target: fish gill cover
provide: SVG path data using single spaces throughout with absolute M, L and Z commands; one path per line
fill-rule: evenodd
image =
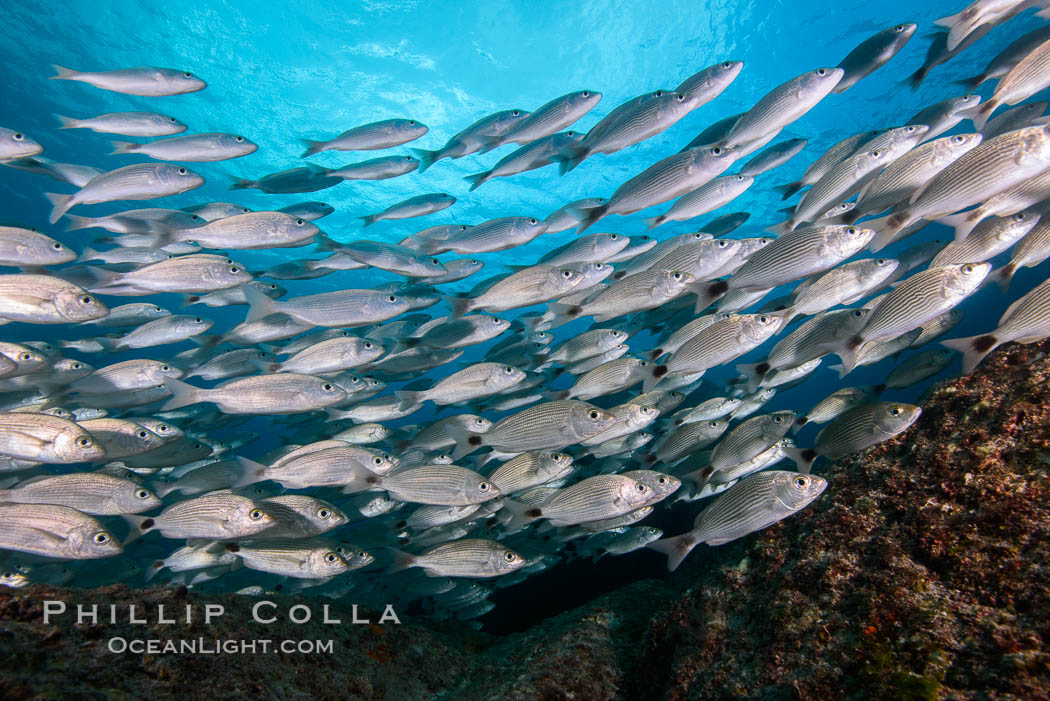
M 924 418 L 922 394 L 936 377 L 970 372 L 997 346 L 1048 336 L 1050 137 L 1043 92 L 1050 83 L 1050 43 L 1041 3 L 926 3 L 901 18 L 874 4 L 840 12 L 804 2 L 766 7 L 668 2 L 613 10 L 609 5 L 367 3 L 348 6 L 198 5 L 21 6 L 9 12 L 0 147 L 4 211 L 0 228 L 0 514 L 4 585 L 185 587 L 202 594 L 288 592 L 506 632 L 562 611 L 789 518 L 801 520 L 833 482 L 826 464 L 903 435 Z

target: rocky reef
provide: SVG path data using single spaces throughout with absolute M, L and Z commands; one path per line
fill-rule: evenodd
M 90 591 L 36 587 L 0 592 L 0 697 L 7 699 L 185 698 L 380 699 L 940 699 L 1050 699 L 1050 657 L 1043 644 L 1050 631 L 1050 342 L 1027 346 L 1012 345 L 993 354 L 972 375 L 938 384 L 921 402 L 925 411 L 916 425 L 900 437 L 855 456 L 816 467 L 831 483 L 823 497 L 806 511 L 763 532 L 719 548 L 699 548 L 676 573 L 667 576 L 655 552 L 631 554 L 653 577 L 618 589 L 517 633 L 499 637 L 453 625 L 403 617 L 401 625 L 377 624 L 378 613 L 364 614 L 372 623 L 350 625 L 354 612 L 335 603 L 329 606 L 342 625 L 323 624 L 318 600 L 271 596 L 282 613 L 295 603 L 307 603 L 315 614 L 310 622 L 296 625 L 285 618 L 265 627 L 251 622 L 252 600 L 237 596 L 204 597 L 183 590 L 107 588 Z M 109 653 L 106 641 L 114 637 L 333 640 L 332 654 L 293 653 L 196 655 Z M 42 624 L 43 600 L 117 605 L 124 622 L 77 625 L 69 613 L 48 625 Z M 199 620 L 157 625 L 155 611 L 162 602 L 168 610 L 217 602 L 226 613 L 207 627 Z M 151 612 L 145 625 L 127 623 L 128 603 Z

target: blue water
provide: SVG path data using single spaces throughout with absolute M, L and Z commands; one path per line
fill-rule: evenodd
M 812 68 L 836 65 L 860 40 L 902 21 L 919 23 L 916 35 L 892 61 L 842 95 L 832 95 L 776 138 L 808 137 L 808 147 L 785 166 L 760 176 L 750 190 L 723 210 L 694 221 L 670 223 L 651 232 L 660 239 L 697 228 L 700 223 L 728 211 L 749 211 L 752 218 L 732 236 L 752 235 L 784 218 L 775 211 L 784 205 L 772 186 L 795 180 L 832 143 L 863 130 L 896 126 L 929 104 L 966 92 L 951 82 L 978 73 L 1003 46 L 1037 25 L 1030 12 L 996 29 L 953 61 L 935 68 L 916 93 L 899 83 L 922 64 L 933 20 L 961 9 L 959 0 L 922 2 L 907 10 L 876 2 L 752 1 L 418 2 L 403 0 L 334 3 L 257 1 L 249 2 L 25 2 L 5 7 L 5 41 L 0 42 L 0 124 L 31 134 L 52 159 L 110 169 L 134 163 L 138 156 L 108 156 L 110 136 L 83 130 L 57 130 L 56 113 L 79 117 L 124 110 L 160 111 L 178 117 L 194 132 L 223 131 L 243 134 L 260 146 L 255 154 L 228 162 L 191 164 L 207 181 L 204 187 L 177 197 L 129 206 L 181 207 L 209 201 L 237 202 L 254 209 L 273 209 L 304 200 L 322 200 L 336 206 L 336 213 L 316 223 L 341 242 L 365 237 L 394 243 L 423 227 L 516 215 L 544 217 L 571 199 L 610 195 L 619 184 L 686 144 L 711 122 L 747 109 L 773 86 Z M 746 63 L 738 79 L 720 96 L 658 136 L 611 156 L 594 156 L 563 178 L 551 167 L 495 180 L 469 195 L 463 176 L 486 169 L 515 147 L 438 163 L 426 172 L 378 182 L 348 182 L 317 193 L 284 196 L 226 189 L 232 177 L 255 178 L 302 164 L 300 138 L 327 139 L 354 125 L 394 117 L 422 120 L 431 130 L 410 147 L 435 149 L 469 123 L 496 110 L 515 108 L 530 110 L 565 92 L 583 89 L 601 91 L 601 103 L 571 128 L 583 132 L 624 100 L 658 88 L 671 88 L 707 65 L 730 59 Z M 126 97 L 74 82 L 50 81 L 52 62 L 85 71 L 153 64 L 190 71 L 209 82 L 204 92 L 165 98 Z M 46 177 L 0 167 L 0 222 L 33 226 L 78 250 L 99 230 L 67 233 L 46 221 L 50 208 L 42 192 L 73 192 Z M 1018 272 L 1008 297 L 992 286 L 966 302 L 967 317 L 953 336 L 986 332 L 1010 302 L 1046 277 L 1045 267 Z M 422 219 L 380 223 L 363 230 L 358 218 L 423 192 L 448 192 L 460 199 L 450 208 Z M 528 263 L 575 236 L 569 230 L 502 253 L 481 254 L 484 277 L 503 271 L 503 265 Z M 341 272 L 315 281 L 282 282 L 294 295 L 347 287 L 362 287 L 399 278 L 379 272 Z M 840 383 L 824 366 L 802 387 L 780 393 L 770 408 L 805 409 Z M 323 257 L 309 248 L 234 253 L 253 270 L 298 257 Z M 382 152 L 322 153 L 309 160 L 326 168 L 404 151 L 404 147 Z M 78 337 L 75 330 L 5 325 L 5 339 Z M 607 219 L 593 230 L 641 234 L 647 212 Z M 212 334 L 243 319 L 244 306 L 223 310 L 193 308 L 219 321 Z M 892 361 L 851 373 L 849 384 L 871 384 L 883 379 Z M 885 255 L 949 232 L 937 225 L 885 251 Z M 97 216 L 129 208 L 128 204 L 80 206 L 75 212 Z M 454 292 L 471 288 L 474 279 L 445 286 Z M 432 415 L 429 409 L 399 423 L 415 423 Z M 923 385 L 889 397 L 917 397 Z M 708 375 L 717 380 L 733 374 L 722 368 Z M 987 99 L 994 84 L 989 81 L 978 91 Z M 587 325 L 576 324 L 558 332 L 561 337 Z M 634 340 L 631 350 L 644 351 L 644 338 Z M 137 300 L 104 297 L 112 305 Z M 740 360 L 760 358 L 765 348 Z M 955 131 L 972 129 L 965 121 Z

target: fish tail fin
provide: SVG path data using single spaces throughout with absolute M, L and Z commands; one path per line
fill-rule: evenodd
M 307 147 L 303 154 L 302 153 L 301 158 L 305 158 L 325 150 L 325 142 L 305 139 L 301 139 L 302 144 Z
M 451 307 L 450 319 L 455 319 L 463 316 L 471 310 L 471 300 L 469 297 L 443 296 L 443 300 Z
M 581 316 L 583 310 L 581 306 L 577 305 L 573 305 L 556 302 L 552 302 L 547 305 L 549 311 L 553 313 L 555 317 L 552 323 L 552 328 L 563 325 Z
M 72 201 L 74 196 L 70 195 L 54 193 L 44 193 L 53 206 L 49 219 L 50 224 L 56 223 L 74 204 Z
M 509 499 L 505 499 L 503 508 L 511 515 L 509 521 L 504 525 L 509 532 L 517 531 L 523 528 L 533 521 L 541 517 L 542 513 L 541 509 Z
M 877 233 L 869 243 L 868 248 L 872 253 L 877 252 L 894 242 L 897 235 L 904 227 L 909 215 L 905 212 L 898 212 L 885 217 L 864 222 L 866 227 L 875 229 Z
M 789 430 L 793 435 L 798 433 L 801 429 L 809 423 L 809 419 L 805 416 L 801 416 L 796 419 Z
M 581 220 L 577 230 L 577 235 L 581 234 L 587 229 L 599 220 L 605 217 L 608 212 L 608 204 L 589 209 Z
M 981 220 L 977 214 L 977 210 L 964 212 L 940 217 L 935 220 L 940 223 L 954 228 L 955 242 L 959 243 L 963 241 L 967 238 L 974 228 Z
M 482 185 L 490 179 L 492 171 L 490 170 L 465 176 L 463 179 L 470 183 L 469 191 L 473 191 Z
M 411 406 L 425 400 L 421 395 L 425 395 L 425 391 L 415 391 L 402 390 L 393 392 L 395 396 L 401 403 L 402 407 Z
M 387 574 L 395 573 L 406 569 L 415 566 L 415 556 L 403 551 L 391 547 L 387 547 L 383 549 L 393 557 L 393 562 L 386 570 Z
M 667 221 L 665 215 L 659 215 L 659 216 L 648 218 L 642 220 L 646 225 L 646 230 L 650 230 L 656 227 L 661 225 Z
M 763 362 L 751 364 L 738 364 L 735 366 L 738 372 L 744 374 L 747 378 L 748 391 L 753 393 L 758 389 L 765 377 L 771 369 L 768 362 L 764 361 Z
M 59 129 L 69 129 L 80 128 L 80 120 L 59 114 L 55 114 L 56 119 L 61 123 Z
M 964 86 L 971 91 L 975 89 L 985 81 L 987 78 L 984 73 L 960 80 L 952 81 L 956 84 Z
M 871 385 L 864 387 L 866 391 L 876 396 L 881 395 L 888 387 L 884 384 L 878 384 L 874 385 Z
M 151 517 L 132 515 L 123 515 L 122 518 L 128 523 L 130 530 L 124 541 L 125 545 L 141 537 L 147 533 L 153 530 L 156 525 L 155 519 Z
M 991 352 L 1000 345 L 1001 341 L 991 334 L 985 334 L 976 336 L 954 339 L 942 340 L 940 344 L 963 354 L 963 374 L 968 374 Z
M 238 456 L 237 461 L 241 469 L 240 473 L 236 476 L 233 485 L 230 486 L 235 489 L 244 487 L 264 480 L 266 472 L 267 466 L 243 457 Z
M 574 169 L 590 155 L 586 149 L 577 146 L 570 149 L 567 149 L 560 154 L 550 159 L 558 164 L 559 175 L 563 175 Z
M 668 559 L 667 564 L 668 571 L 674 572 L 681 563 L 695 547 L 700 542 L 692 531 L 678 536 L 658 540 L 646 545 L 646 547 L 666 555 Z
M 421 173 L 425 171 L 430 167 L 438 160 L 441 153 L 440 150 L 429 150 L 413 148 L 407 149 L 418 159 L 419 163 L 417 172 Z
M 799 472 L 806 474 L 810 473 L 813 464 L 819 455 L 812 449 L 784 448 L 784 454 L 795 463 Z
M 249 189 L 258 187 L 256 181 L 231 176 L 232 181 L 229 187 L 230 190 Z
M 199 397 L 200 389 L 189 384 L 169 377 L 164 377 L 164 385 L 172 392 L 172 397 L 163 405 L 162 410 L 167 411 L 190 405 L 202 401 Z
M 70 231 L 79 230 L 96 227 L 95 221 L 93 218 L 76 215 L 67 215 L 67 230 Z M 104 242 L 101 238 L 97 242 Z
M 378 215 L 368 215 L 363 217 L 359 217 L 363 224 L 363 227 L 367 227 L 375 223 L 378 219 Z
M 320 233 L 315 239 L 316 249 L 319 252 L 334 252 L 340 244 L 324 233 Z
M 962 12 L 958 13 L 934 20 L 933 23 L 935 26 L 944 27 L 949 29 L 961 19 Z
M 791 197 L 805 186 L 801 181 L 795 181 L 784 185 L 776 186 L 773 189 L 781 194 L 781 201 L 785 200 Z
M 166 565 L 165 560 L 156 560 L 145 569 L 145 580 L 147 583 L 163 570 Z
M 78 261 L 84 262 L 98 259 L 101 260 L 99 257 L 99 252 L 89 246 L 85 247 L 81 255 L 78 259 Z
M 650 353 L 650 359 L 655 361 L 665 354 L 665 353 L 662 347 L 657 347 L 659 348 L 653 349 Z
M 112 141 L 110 142 L 114 150 L 108 155 L 113 155 L 133 153 L 136 151 L 141 144 L 123 141 Z
M 1012 279 L 1018 268 L 1016 264 L 1012 263 L 1008 263 L 1001 268 L 991 273 L 988 277 L 994 280 L 1003 292 L 1007 292 L 1011 283 Z
M 249 309 L 245 321 L 249 323 L 259 320 L 276 311 L 275 302 L 270 298 L 257 289 L 247 286 L 243 288 L 246 300 L 249 305 Z
M 73 70 L 57 64 L 51 64 L 56 73 L 57 74 L 48 78 L 52 80 L 71 80 L 77 75 L 78 71 Z
M 708 308 L 711 304 L 724 296 L 728 291 L 728 282 L 724 280 L 719 280 L 712 282 L 707 282 L 693 283 L 689 286 L 691 291 L 695 294 L 697 298 L 694 310 L 695 314 L 700 314 L 704 310 Z
M 828 366 L 829 370 L 837 373 L 838 379 L 841 379 L 851 371 L 847 370 L 843 364 L 836 364 Z
M 668 365 L 662 364 L 654 367 L 650 374 L 645 377 L 643 383 L 643 392 L 650 392 L 662 378 L 668 374 Z
M 924 65 L 917 70 L 902 82 L 902 84 L 907 85 L 913 92 L 918 90 L 922 83 L 924 81 L 930 70 Z
M 480 448 L 483 444 L 483 434 L 470 432 L 464 429 L 463 427 L 449 424 L 446 428 L 447 433 L 455 440 L 455 446 L 452 456 L 454 462 Z
M 988 120 L 999 105 L 999 101 L 994 97 L 985 102 L 980 104 L 969 113 L 972 122 L 977 131 L 982 131 Z

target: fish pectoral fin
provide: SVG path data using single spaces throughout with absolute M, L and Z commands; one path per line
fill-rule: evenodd
M 57 548 L 63 546 L 67 541 L 67 539 L 45 530 L 30 526 L 25 528 L 35 533 L 43 541 L 49 545 Z

